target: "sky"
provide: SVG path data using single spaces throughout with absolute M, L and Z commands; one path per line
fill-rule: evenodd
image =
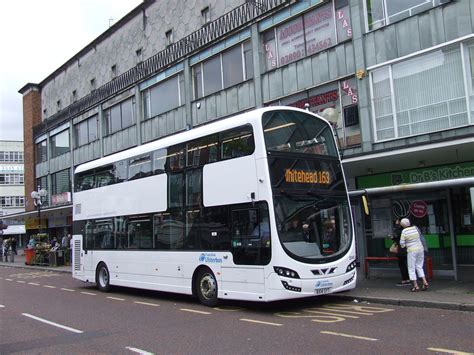
M 113 24 L 142 2 L 142 0 L 22 0 L 20 1 L 0 1 L 0 41 L 2 48 L 0 59 L 0 140 L 23 140 L 23 129 L 22 96 L 18 91 L 28 83 L 39 83 L 110 27 L 109 24 Z

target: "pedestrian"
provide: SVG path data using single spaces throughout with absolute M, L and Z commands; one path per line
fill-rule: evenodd
M 17 242 L 16 238 L 12 237 L 10 242 L 11 248 L 13 254 L 18 255 L 17 252 Z
M 67 250 L 69 247 L 69 240 L 68 235 L 64 235 L 61 241 L 61 246 L 63 250 Z
M 400 246 L 407 249 L 407 257 L 409 277 L 412 284 L 411 292 L 415 292 L 420 290 L 417 281 L 417 275 L 423 282 L 421 290 L 425 291 L 428 289 L 429 285 L 425 277 L 423 268 L 424 260 L 424 250 L 421 233 L 416 226 L 411 226 L 411 221 L 407 218 L 403 218 L 400 222 L 400 224 L 403 229 L 400 239 Z
M 401 275 L 401 281 L 395 284 L 397 286 L 407 286 L 411 284 L 409 277 L 408 269 L 407 264 L 407 249 L 400 246 L 400 239 L 402 231 L 402 228 L 400 224 L 400 220 L 396 219 L 394 223 L 394 234 L 391 238 L 393 242 L 397 245 L 397 250 L 396 255 L 398 259 L 398 264 Z

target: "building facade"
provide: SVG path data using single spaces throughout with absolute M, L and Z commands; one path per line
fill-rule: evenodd
M 5 222 L 6 229 L 0 228 L 0 234 L 4 237 L 15 237 L 21 244 L 22 238 L 25 234 L 25 227 L 21 220 L 18 221 L 10 220 L 6 223 L 6 216 L 25 212 L 24 174 L 24 160 L 23 147 L 24 145 L 22 141 L 0 141 L 0 221 Z
M 36 228 L 45 227 L 54 235 L 71 230 L 73 171 L 80 164 L 181 131 L 258 107 L 273 105 L 292 105 L 320 113 L 333 123 L 342 154 L 348 183 L 355 196 L 364 193 L 370 197 L 370 215 L 364 215 L 356 197 L 353 206 L 360 257 L 387 254 L 387 238 L 395 218 L 408 216 L 426 233 L 436 272 L 462 278 L 460 264 L 474 266 L 474 225 L 472 199 L 474 171 L 474 3 L 468 0 L 412 0 L 401 2 L 382 0 L 287 0 L 231 1 L 199 0 L 191 2 L 146 0 L 40 83 L 26 85 L 19 91 L 23 96 L 25 155 L 25 184 L 29 212 L 19 218 L 36 217 L 30 192 L 40 188 L 48 190 Z

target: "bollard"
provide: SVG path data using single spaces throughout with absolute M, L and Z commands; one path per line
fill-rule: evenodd
M 13 263 L 14 261 L 14 253 L 12 249 L 10 252 L 10 262 Z

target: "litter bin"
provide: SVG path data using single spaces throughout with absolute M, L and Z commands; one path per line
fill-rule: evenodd
M 64 264 L 64 252 L 61 250 L 58 250 L 54 251 L 50 251 L 49 254 L 49 266 L 63 266 Z
M 33 260 L 35 256 L 35 249 L 34 249 L 26 248 L 28 249 L 24 249 L 25 259 L 25 264 L 27 265 L 31 265 Z

